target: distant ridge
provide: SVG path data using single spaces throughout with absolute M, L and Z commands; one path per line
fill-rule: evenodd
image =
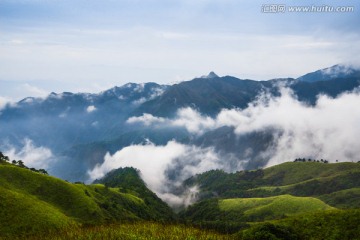
M 356 68 L 355 67 L 341 64 L 338 64 L 331 67 L 322 69 L 317 71 L 306 74 L 296 79 L 298 80 L 306 82 L 326 81 L 338 78 L 360 77 L 360 69 Z

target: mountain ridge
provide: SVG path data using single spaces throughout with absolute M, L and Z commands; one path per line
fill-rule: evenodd
M 148 138 L 157 145 L 164 145 L 173 139 L 184 144 L 189 144 L 201 147 L 214 147 L 219 154 L 223 154 L 225 149 L 235 156 L 249 160 L 245 169 L 252 169 L 266 165 L 266 159 L 258 154 L 267 150 L 272 146 L 274 139 L 272 130 L 265 130 L 260 133 L 250 133 L 240 137 L 241 141 L 235 136 L 232 129 L 210 129 L 198 135 L 192 133 L 183 127 L 173 128 L 165 126 L 168 120 L 176 119 L 179 108 L 190 108 L 197 112 L 203 117 L 215 118 L 219 112 L 225 109 L 243 110 L 256 103 L 259 97 L 265 95 L 272 98 L 281 97 L 280 89 L 284 87 L 293 92 L 294 98 L 307 105 L 311 106 L 315 105 L 319 95 L 326 95 L 334 99 L 344 93 L 350 92 L 360 86 L 360 77 L 337 78 L 324 81 L 308 82 L 289 78 L 264 81 L 244 80 L 229 76 L 219 77 L 211 74 L 211 78 L 198 78 L 172 85 L 162 85 L 154 83 L 146 83 L 142 84 L 130 83 L 95 94 L 80 93 L 76 94 L 67 92 L 58 94 L 54 92 L 44 99 L 30 98 L 25 98 L 16 105 L 6 107 L 0 111 L 0 134 L 2 138 L 1 146 L 16 153 L 22 153 L 26 142 L 30 142 L 33 147 L 48 149 L 52 156 L 49 172 L 64 179 L 86 181 L 88 170 L 104 162 L 104 155 L 108 152 L 113 153 L 133 144 L 141 144 Z M 126 121 L 132 117 L 139 117 L 145 114 L 152 114 L 153 119 L 159 119 L 165 123 L 155 127 L 138 124 L 130 124 Z M 253 149 L 251 154 L 247 149 Z

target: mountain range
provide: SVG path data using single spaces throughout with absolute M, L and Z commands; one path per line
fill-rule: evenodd
M 337 65 L 296 78 L 283 78 L 260 81 L 218 75 L 213 72 L 198 78 L 171 85 L 152 83 L 137 84 L 130 83 L 95 94 L 83 93 L 52 93 L 44 98 L 28 97 L 16 103 L 9 104 L 0 110 L 0 222 L 0 239 L 180 239 L 359 239 L 360 203 L 360 147 L 358 141 L 360 114 L 357 109 L 359 102 L 360 69 L 343 65 Z
M 307 105 L 315 105 L 319 95 L 324 94 L 334 98 L 346 92 L 353 91 L 360 85 L 359 70 L 342 65 L 336 65 L 329 68 L 310 73 L 296 79 L 287 78 L 264 81 L 244 80 L 229 76 L 220 77 L 213 72 L 206 76 L 172 85 L 161 85 L 154 83 L 148 83 L 140 84 L 130 83 L 104 91 L 98 94 L 78 93 L 65 92 L 60 94 L 52 93 L 45 98 L 36 98 L 28 97 L 14 104 L 8 105 L 1 110 L 0 119 L 0 131 L 3 152 L 11 153 L 15 157 L 23 157 L 29 166 L 44 167 L 51 173 L 64 179 L 75 181 L 86 181 L 88 177 L 87 172 L 103 162 L 106 152 L 113 154 L 124 147 L 149 141 L 157 145 L 163 145 L 172 140 L 185 144 L 206 147 L 214 147 L 217 152 L 236 155 L 238 159 L 248 159 L 242 168 L 249 169 L 266 166 L 268 157 L 260 155 L 266 150 L 273 145 L 274 135 L 274 129 L 266 129 L 260 132 L 252 132 L 239 136 L 235 135 L 232 127 L 222 127 L 206 129 L 199 134 L 194 134 L 185 127 L 180 125 L 168 127 L 165 123 L 160 127 L 155 127 L 144 124 L 129 124 L 129 119 L 133 117 L 150 116 L 156 119 L 176 119 L 179 109 L 191 108 L 202 116 L 214 118 L 224 109 L 247 109 L 262 96 L 273 97 L 280 97 L 282 88 L 288 88 L 296 99 Z M 26 148 L 26 142 L 31 142 L 30 146 L 51 150 L 51 158 L 36 162 L 27 159 Z M 235 160 L 235 166 L 239 160 Z

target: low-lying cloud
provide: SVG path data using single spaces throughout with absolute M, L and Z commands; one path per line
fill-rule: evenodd
M 96 111 L 97 109 L 95 106 L 91 105 L 86 108 L 87 113 L 90 113 Z
M 184 127 L 192 134 L 200 135 L 204 132 L 225 126 L 234 127 L 234 132 L 238 135 L 242 135 L 254 132 L 260 132 L 269 129 L 275 130 L 276 134 L 275 138 L 275 142 L 271 151 L 267 153 L 269 159 L 268 166 L 291 160 L 299 157 L 320 158 L 343 161 L 360 161 L 360 141 L 357 140 L 360 133 L 360 95 L 358 91 L 342 94 L 337 98 L 333 98 L 323 95 L 319 96 L 315 106 L 311 106 L 297 100 L 289 89 L 281 89 L 281 97 L 271 97 L 264 95 L 245 109 L 224 109 L 214 118 L 202 115 L 194 109 L 188 108 L 179 109 L 176 118 L 172 119 L 161 119 L 161 123 L 170 126 Z M 158 124 L 160 121 L 146 121 L 139 116 L 138 122 L 142 122 L 148 126 L 154 124 Z M 157 117 L 147 114 L 147 119 L 159 119 Z
M 140 116 L 136 117 L 130 117 L 125 123 L 132 124 L 137 123 L 146 126 L 155 126 L 160 125 L 165 126 L 182 127 L 186 129 L 190 133 L 199 135 L 203 133 L 208 130 L 216 128 L 216 121 L 210 117 L 204 116 L 197 111 L 189 107 L 185 108 L 182 108 L 177 111 L 176 118 L 172 119 L 169 119 L 161 117 L 154 116 L 150 114 L 146 113 Z
M 144 145 L 132 145 L 124 148 L 112 155 L 108 153 L 105 155 L 104 162 L 95 166 L 96 167 L 89 172 L 90 180 L 94 180 L 100 178 L 113 169 L 124 167 L 133 167 L 140 170 L 143 179 L 151 190 L 155 192 L 158 196 L 167 201 L 170 205 L 175 206 L 186 205 L 190 203 L 195 195 L 196 188 L 187 189 L 179 196 L 172 194 L 175 188 L 181 187 L 182 182 L 193 175 L 213 169 L 223 168 L 220 157 L 214 152 L 212 148 L 202 148 L 181 144 L 175 141 L 169 141 L 165 146 L 157 146 L 150 142 Z
M 4 153 L 6 155 L 12 160 L 22 160 L 26 166 L 31 167 L 33 167 L 39 169 L 48 169 L 48 168 L 50 164 L 53 160 L 53 154 L 51 150 L 45 147 L 41 146 L 36 146 L 31 139 L 27 138 L 23 140 L 23 147 L 20 149 L 18 149 L 13 146 L 8 146 Z
M 191 108 L 179 109 L 175 118 L 171 119 L 158 117 L 148 114 L 138 117 L 129 118 L 127 124 L 140 123 L 148 127 L 158 126 L 183 127 L 190 133 L 198 136 L 208 131 L 226 126 L 231 127 L 237 136 L 243 136 L 250 133 L 270 131 L 273 135 L 271 144 L 259 153 L 267 162 L 267 166 L 292 161 L 296 158 L 326 159 L 331 162 L 340 161 L 360 161 L 360 155 L 360 96 L 359 91 L 345 93 L 336 98 L 320 95 L 315 105 L 308 105 L 298 100 L 289 89 L 283 88 L 279 97 L 272 97 L 265 94 L 245 109 L 224 109 L 214 118 L 206 116 Z M 195 174 L 212 169 L 221 169 L 228 171 L 242 170 L 244 166 L 244 161 L 251 161 L 257 159 L 241 159 L 241 156 L 233 156 L 231 165 L 227 155 L 221 155 L 212 148 L 205 148 L 181 144 L 171 140 L 164 146 L 156 146 L 152 144 L 144 145 L 135 145 L 124 148 L 113 155 L 107 154 L 104 163 L 97 166 L 89 172 L 92 179 L 99 178 L 111 170 L 120 167 L 131 166 L 137 168 L 142 172 L 142 176 L 149 188 L 155 192 L 164 200 L 173 205 L 188 204 L 192 202 L 187 198 L 196 192 L 196 188 L 175 195 L 173 189 L 180 186 L 182 181 Z M 239 163 L 234 166 L 234 159 Z
M 137 117 L 130 117 L 126 122 L 130 124 L 139 123 L 140 123 L 146 126 L 154 125 L 156 124 L 163 123 L 166 121 L 165 118 L 160 117 L 156 117 L 150 114 L 146 113 L 141 116 Z

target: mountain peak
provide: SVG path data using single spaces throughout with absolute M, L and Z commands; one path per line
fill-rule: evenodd
M 211 71 L 208 75 L 205 75 L 200 78 L 218 78 L 219 77 L 215 72 Z

